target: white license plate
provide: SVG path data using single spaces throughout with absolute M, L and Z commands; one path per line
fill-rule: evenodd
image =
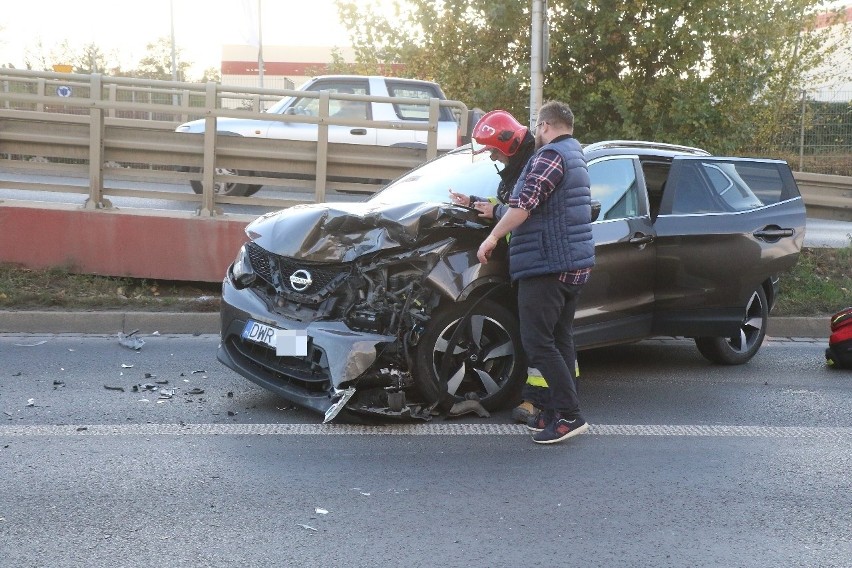
M 248 320 L 240 337 L 245 340 L 265 345 L 276 350 L 276 356 L 307 356 L 307 333 L 302 330 L 287 330 L 267 325 L 253 320 Z

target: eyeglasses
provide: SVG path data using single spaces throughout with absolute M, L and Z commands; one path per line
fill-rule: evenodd
M 533 135 L 535 135 L 537 131 L 539 126 L 549 124 L 547 121 L 542 121 L 544 120 L 537 122 L 534 126 L 532 130 Z

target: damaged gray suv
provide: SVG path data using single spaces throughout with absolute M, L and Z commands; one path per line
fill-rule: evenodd
M 500 243 L 487 266 L 477 262 L 476 250 L 491 228 L 475 211 L 448 203 L 448 189 L 481 196 L 495 195 L 499 179 L 489 157 L 465 146 L 412 170 L 363 203 L 300 205 L 262 216 L 245 228 L 250 241 L 241 248 L 223 283 L 219 360 L 251 381 L 299 405 L 323 413 L 327 422 L 342 412 L 400 418 L 428 418 L 438 409 L 472 399 L 491 411 L 513 402 L 526 375 L 505 243 Z M 778 275 L 796 263 L 804 239 L 805 207 L 789 167 L 784 161 L 713 156 L 697 148 L 633 141 L 611 141 L 585 146 L 593 200 L 601 207 L 593 224 L 597 262 L 577 309 L 575 328 L 578 349 L 632 342 L 653 336 L 693 337 L 700 353 L 715 364 L 743 364 L 756 354 L 764 338 L 768 315 L 778 292 Z

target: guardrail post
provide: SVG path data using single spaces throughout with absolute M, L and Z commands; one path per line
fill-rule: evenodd
M 429 105 L 429 128 L 427 136 L 427 160 L 431 160 L 437 156 L 438 127 L 440 106 L 439 107 L 440 99 L 431 97 Z
M 216 115 L 212 112 L 217 106 L 217 84 L 209 81 L 206 85 L 205 100 L 205 129 L 203 143 L 202 197 L 201 206 L 198 212 L 199 216 L 212 216 L 216 214 L 214 188 L 215 160 L 215 153 L 217 121 Z
M 115 103 L 117 100 L 117 85 L 113 83 L 107 86 L 108 92 L 108 99 L 111 103 Z M 116 114 L 116 109 L 112 106 L 108 111 L 109 117 L 115 118 Z
M 84 205 L 85 209 L 107 208 L 111 207 L 111 203 L 103 198 L 103 174 L 104 152 L 104 113 L 102 108 L 97 105 L 102 96 L 102 75 L 92 73 L 90 85 L 90 115 L 89 164 L 89 196 Z
M 188 121 L 189 114 L 188 113 L 190 106 L 190 90 L 183 89 L 181 96 L 181 108 L 184 110 L 180 116 L 180 122 L 182 123 Z
M 45 96 L 46 90 L 46 80 L 43 78 L 39 78 L 37 82 L 37 90 L 36 94 L 41 100 Z M 40 101 L 36 105 L 36 112 L 44 112 L 44 103 Z
M 316 178 L 315 195 L 315 202 L 320 203 L 325 202 L 326 198 L 326 184 L 328 152 L 328 127 L 329 105 L 329 91 L 320 91 L 319 102 L 319 116 L 317 150 Z

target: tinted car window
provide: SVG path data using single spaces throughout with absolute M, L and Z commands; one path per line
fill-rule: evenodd
M 677 182 L 672 204 L 672 214 L 741 212 L 754 209 L 786 199 L 790 192 L 787 186 L 790 182 L 785 174 L 789 167 L 779 162 L 757 162 L 746 160 L 690 159 L 683 162 L 676 176 Z
M 605 220 L 632 217 L 640 215 L 638 187 L 635 166 L 632 158 L 620 158 L 616 159 L 607 159 L 595 162 L 589 165 L 589 173 L 591 180 L 591 190 L 592 198 L 601 202 L 601 212 L 598 217 L 599 220 Z

